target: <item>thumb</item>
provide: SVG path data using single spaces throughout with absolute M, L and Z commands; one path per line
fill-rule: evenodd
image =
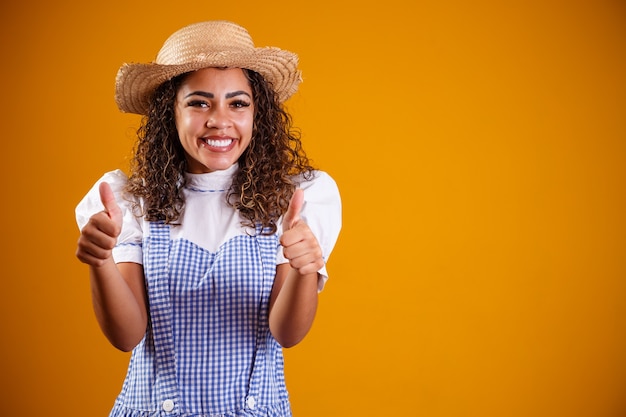
M 108 214 L 109 218 L 117 224 L 122 224 L 122 214 L 121 210 L 116 202 L 114 194 L 110 186 L 107 182 L 102 182 L 99 187 L 100 198 L 105 210 L 104 211 Z
M 301 189 L 296 189 L 294 193 L 291 198 L 288 208 L 283 218 L 283 231 L 287 231 L 294 227 L 297 222 L 300 221 L 300 213 L 302 209 L 304 202 L 304 191 Z

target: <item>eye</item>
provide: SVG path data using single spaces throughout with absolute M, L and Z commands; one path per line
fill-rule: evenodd
M 209 106 L 208 102 L 207 102 L 203 100 L 192 100 L 187 103 L 187 106 L 192 107 L 204 108 L 208 108 Z
M 250 106 L 251 104 L 250 102 L 243 100 L 236 100 L 232 102 L 231 101 L 231 106 L 238 109 L 242 108 L 246 108 Z

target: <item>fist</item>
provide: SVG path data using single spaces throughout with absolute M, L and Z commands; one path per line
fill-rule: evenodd
M 76 254 L 77 258 L 82 262 L 94 266 L 101 266 L 112 257 L 112 250 L 115 246 L 122 227 L 122 212 L 116 202 L 115 197 L 108 183 L 102 182 L 99 187 L 100 199 L 104 206 L 104 210 L 93 215 L 81 231 L 78 241 L 78 246 Z
M 280 242 L 283 247 L 283 254 L 289 261 L 291 267 L 295 269 L 302 275 L 316 273 L 324 264 L 321 247 L 313 233 L 305 221 L 301 219 L 300 215 L 304 202 L 304 191 L 298 188 L 294 193 L 291 199 L 286 213 L 283 218 L 283 233 L 281 237 Z

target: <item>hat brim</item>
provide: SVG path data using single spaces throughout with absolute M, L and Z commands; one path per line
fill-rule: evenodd
M 192 62 L 176 65 L 164 65 L 156 63 L 143 64 L 139 63 L 131 63 L 122 65 L 117 74 L 116 83 L 115 99 L 119 109 L 124 112 L 147 115 L 151 96 L 159 85 L 168 80 L 181 74 L 209 67 L 242 68 L 249 69 L 259 73 L 271 84 L 280 102 L 284 102 L 296 92 L 301 79 L 301 72 L 297 69 L 298 59 L 296 54 L 277 48 L 267 47 L 250 50 L 208 53 L 196 57 Z

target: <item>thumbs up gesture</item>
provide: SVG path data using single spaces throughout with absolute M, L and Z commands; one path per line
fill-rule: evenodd
M 300 215 L 304 202 L 304 193 L 302 189 L 297 189 L 293 195 L 287 210 L 283 217 L 283 233 L 279 241 L 283 247 L 283 254 L 289 261 L 291 267 L 295 269 L 302 275 L 316 273 L 324 264 L 321 248 L 316 238 L 305 221 L 301 219 Z
M 112 190 L 108 183 L 104 182 L 99 185 L 100 200 L 104 206 L 104 210 L 93 215 L 88 222 L 83 228 L 79 237 L 76 255 L 80 261 L 93 266 L 102 266 L 105 262 L 111 258 L 111 253 L 117 242 L 117 238 L 121 232 L 122 224 L 122 214 L 121 210 L 117 204 Z

